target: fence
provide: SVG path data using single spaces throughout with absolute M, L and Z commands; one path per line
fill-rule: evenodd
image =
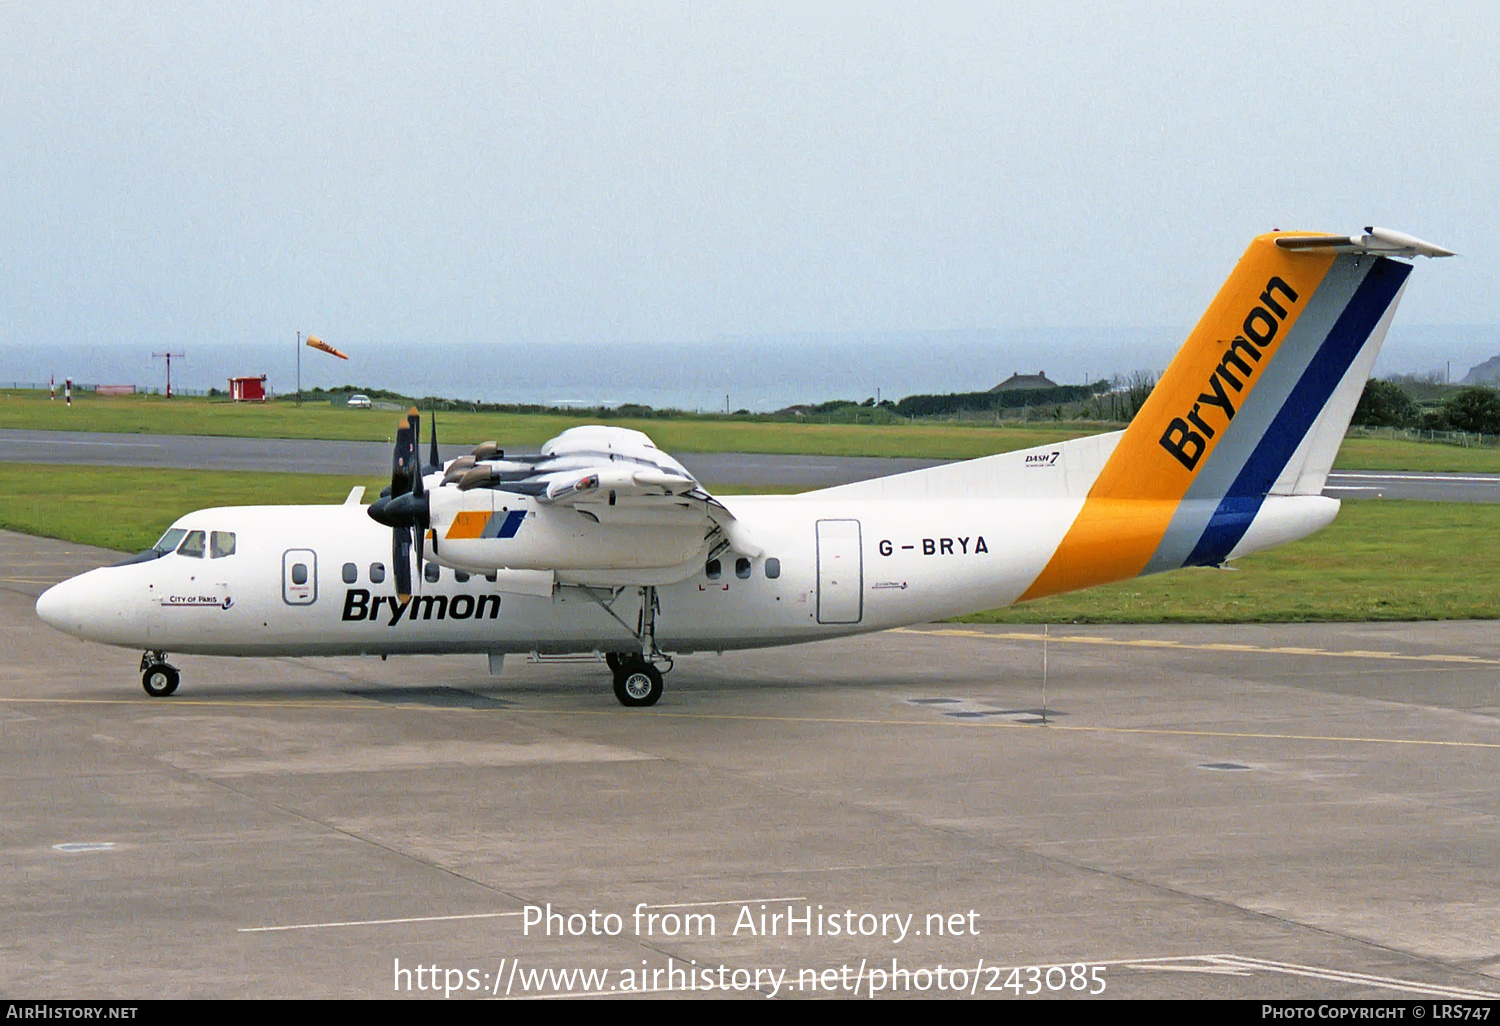
M 1500 436 L 1456 431 L 1445 431 L 1410 428 L 1350 426 L 1345 437 L 1352 438 L 1389 439 L 1454 445 L 1468 448 L 1489 447 L 1500 447 Z
M 162 395 L 165 391 L 163 387 L 146 385 L 121 385 L 117 383 L 87 383 L 74 381 L 72 385 L 74 392 L 95 392 L 102 395 L 120 394 L 112 390 L 123 388 L 131 389 L 133 394 Z M 55 383 L 43 382 L 8 382 L 0 381 L 0 389 L 16 390 L 47 391 L 53 387 L 60 396 L 64 391 L 65 380 L 59 379 Z M 204 397 L 210 395 L 208 390 L 173 387 L 173 395 Z

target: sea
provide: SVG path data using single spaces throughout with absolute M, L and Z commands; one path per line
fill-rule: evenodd
M 283 342 L 128 344 L 21 343 L 8 346 L 0 372 L 0 387 L 43 387 L 70 377 L 80 384 L 131 384 L 141 391 L 164 391 L 167 361 L 151 354 L 172 350 L 172 388 L 185 394 L 226 388 L 229 377 L 265 375 L 272 394 L 290 394 L 300 387 L 386 389 L 411 396 L 566 407 L 611 407 L 633 402 L 662 410 L 771 412 L 788 406 L 836 400 L 898 400 L 907 395 L 983 391 L 1015 374 L 1044 374 L 1059 385 L 1128 378 L 1138 373 L 1159 374 L 1180 347 L 1187 327 L 1080 327 L 718 337 L 706 341 L 614 344 L 569 342 L 548 345 L 470 342 L 443 344 L 338 342 L 347 362 L 298 344 L 292 331 Z M 1458 382 L 1472 366 L 1500 353 L 1500 326 L 1397 326 L 1391 331 L 1376 367 L 1376 376 L 1411 374 Z

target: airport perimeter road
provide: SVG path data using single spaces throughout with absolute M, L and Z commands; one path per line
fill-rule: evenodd
M 1474 999 L 1500 995 L 1497 781 L 1500 776 L 1500 634 L 1493 623 L 1092 627 L 993 629 L 937 625 L 788 649 L 679 659 L 660 705 L 644 711 L 617 707 L 600 664 L 509 662 L 496 680 L 477 657 L 243 660 L 181 657 L 183 688 L 169 700 L 142 694 L 134 653 L 81 643 L 39 624 L 32 603 L 46 583 L 112 558 L 114 554 L 0 532 L 0 775 L 5 783 L 0 989 L 10 997 L 464 997 L 649 990 L 669 996 L 935 995 L 1102 997 Z
M 333 441 L 0 430 L 0 461 L 66 464 L 168 467 L 188 469 L 261 470 L 382 476 L 389 472 L 390 446 L 384 443 Z M 947 462 L 942 460 L 722 453 L 672 454 L 701 481 L 713 486 L 818 488 L 910 471 Z M 1500 502 L 1500 475 L 1337 471 L 1331 474 L 1324 494 L 1337 498 L 1383 498 L 1462 502 Z

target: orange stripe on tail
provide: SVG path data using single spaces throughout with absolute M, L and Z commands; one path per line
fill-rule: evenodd
M 1156 551 L 1197 471 L 1209 460 L 1233 413 L 1244 401 L 1335 260 L 1334 254 L 1293 254 L 1274 245 L 1275 233 L 1256 237 L 1131 424 L 1095 482 L 1079 514 L 1046 567 L 1018 602 L 1138 576 Z

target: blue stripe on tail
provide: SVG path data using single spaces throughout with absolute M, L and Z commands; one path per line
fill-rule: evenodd
M 1412 266 L 1380 257 L 1360 285 L 1221 502 L 1184 565 L 1208 566 L 1221 564 L 1249 528 L 1265 498 L 1406 280 Z

